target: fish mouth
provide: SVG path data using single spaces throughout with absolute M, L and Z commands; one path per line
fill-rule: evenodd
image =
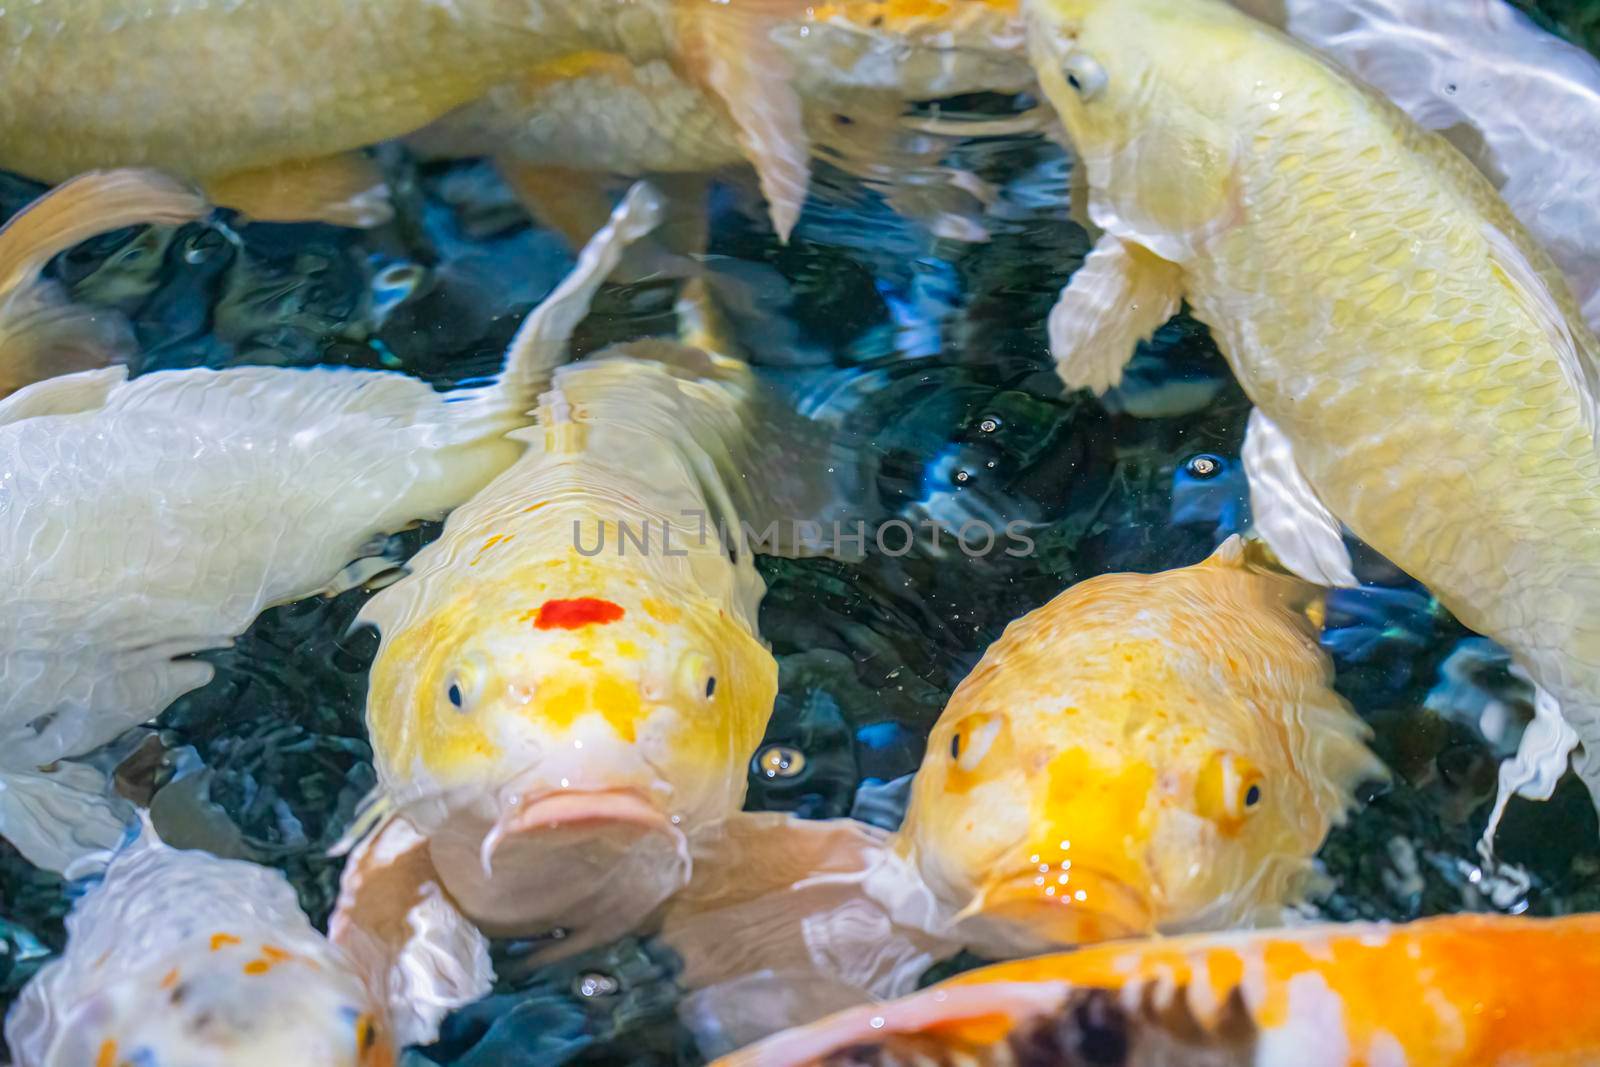
M 491 937 L 524 937 L 552 934 L 562 939 L 564 952 L 626 933 L 687 882 L 691 864 L 685 835 L 663 809 L 642 793 L 631 789 L 565 790 L 509 799 L 493 823 L 456 824 L 433 838 L 431 849 L 436 866 L 457 904 Z
M 1155 930 L 1155 909 L 1149 895 L 1120 877 L 1074 862 L 1068 871 L 1050 870 L 1047 874 L 1035 866 L 1013 873 L 987 885 L 955 919 L 966 929 L 974 929 L 988 945 L 1010 952 L 1030 952 L 1152 934 Z

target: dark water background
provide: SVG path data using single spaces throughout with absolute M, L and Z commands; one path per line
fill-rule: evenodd
M 1203 327 L 1181 316 L 1141 350 L 1126 386 L 1103 401 L 1062 393 L 1046 356 L 1044 316 L 1087 250 L 1087 235 L 1065 217 L 1067 162 L 1046 142 L 1031 139 L 964 144 L 953 160 L 1002 186 L 985 245 L 935 239 L 843 176 L 825 172 L 792 242 L 779 246 L 747 181 L 736 176 L 714 189 L 712 255 L 755 306 L 743 323 L 751 355 L 809 411 L 843 418 L 873 461 L 879 497 L 907 521 L 1026 523 L 1038 550 L 1026 559 L 919 548 L 899 559 L 875 551 L 862 563 L 762 560 L 769 589 L 760 623 L 780 662 L 782 688 L 766 741 L 799 752 L 795 775 L 750 774 L 749 808 L 895 819 L 892 780 L 916 769 L 926 733 L 951 691 L 1005 624 L 1079 580 L 1113 570 L 1151 571 L 1196 562 L 1248 518 L 1237 458 L 1248 407 Z M 189 225 L 170 235 L 123 230 L 69 252 L 54 268 L 78 300 L 118 307 L 133 320 L 143 350 L 136 371 L 193 366 L 338 364 L 403 370 L 443 384 L 492 373 L 522 316 L 572 264 L 560 239 L 535 228 L 483 164 L 424 165 L 383 149 L 400 207 L 395 223 L 367 234 L 318 226 Z M 1338 666 L 1338 685 L 1373 727 L 1397 781 L 1332 836 L 1320 855 L 1330 886 L 1316 906 L 1328 918 L 1394 918 L 1492 907 L 1546 914 L 1600 907 L 1600 838 L 1585 790 L 1570 778 L 1549 805 L 1513 804 L 1501 835 L 1503 857 L 1526 868 L 1530 885 L 1492 901 L 1476 884 L 1475 843 L 1493 793 L 1495 754 L 1460 710 L 1491 697 L 1526 716 L 1528 697 L 1494 650 L 1462 629 L 1419 588 L 1377 559 L 1357 555 L 1365 590 L 1334 594 L 1326 643 Z M 172 842 L 282 867 L 319 924 L 333 904 L 338 867 L 324 856 L 375 779 L 361 719 L 375 634 L 347 630 L 367 594 L 359 591 L 270 610 L 232 648 L 205 654 L 218 676 L 110 751 L 124 793 L 150 802 Z M 407 1055 L 412 1067 L 696 1062 L 674 1019 L 673 957 L 647 940 L 633 939 L 541 971 L 519 965 L 516 943 L 497 944 L 497 995 L 454 1016 L 437 1047 Z M 61 919 L 79 888 L 35 871 L 0 842 L 0 1007 L 62 942 Z M 608 288 L 579 338 L 579 350 L 672 329 L 670 284 L 650 281 Z M 1592 48 L 1600 37 L 1600 5 L 1589 0 L 1543 0 L 1538 15 Z M 0 211 L 8 215 L 42 190 L 0 174 Z M 394 548 L 408 555 L 438 532 L 431 525 L 397 535 Z

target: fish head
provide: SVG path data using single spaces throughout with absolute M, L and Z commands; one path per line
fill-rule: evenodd
M 1258 35 L 1276 33 L 1218 0 L 1025 0 L 1029 53 L 1039 85 L 1059 117 L 1088 175 L 1090 215 L 1098 225 L 1126 239 L 1136 238 L 1159 255 L 1181 261 L 1200 239 L 1234 220 L 1240 210 L 1234 180 L 1240 123 L 1233 120 L 1254 89 L 1228 72 L 1259 47 Z M 1278 49 L 1272 55 L 1302 56 L 1295 49 Z
M 64 1065 L 150 1063 L 170 1067 L 280 1067 L 286 1063 L 311 1067 L 394 1067 L 399 1052 L 366 986 L 337 952 L 285 946 L 270 939 L 218 932 L 112 983 L 102 984 L 76 1010 L 47 1063 Z
M 562 561 L 554 581 L 516 580 L 465 586 L 428 619 L 389 635 L 373 672 L 372 733 L 386 782 L 406 782 L 395 794 L 416 796 L 406 814 L 430 840 L 434 862 L 456 904 L 488 932 L 517 936 L 591 926 L 599 915 L 620 931 L 634 924 L 687 881 L 689 837 L 741 808 L 748 766 L 776 696 L 776 664 L 748 627 L 713 600 L 686 598 L 674 604 L 652 595 L 647 583 L 597 565 Z
M 1316 644 L 1306 585 L 1286 576 L 1253 571 L 1232 539 L 1205 564 L 1157 575 L 1110 575 L 1081 584 L 1011 627 L 957 691 L 933 732 L 902 830 L 902 843 L 932 891 L 976 945 L 1007 953 L 1178 929 L 1227 925 L 1290 902 L 1303 891 L 1313 856 L 1333 822 L 1342 818 L 1357 783 L 1384 773 L 1364 743 L 1368 731 L 1330 687 L 1331 668 Z

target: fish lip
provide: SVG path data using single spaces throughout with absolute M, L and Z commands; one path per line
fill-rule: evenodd
M 1000 936 L 1013 942 L 1019 936 L 1028 942 L 1051 946 L 1073 945 L 1153 934 L 1156 929 L 1155 908 L 1150 896 L 1125 880 L 1095 866 L 1074 861 L 1064 886 L 1056 881 L 1057 873 L 1042 874 L 1036 865 L 1015 870 L 986 884 L 955 920 L 1008 931 Z M 1054 884 L 1063 892 L 1048 896 L 1045 891 Z M 1083 900 L 1075 895 L 1084 892 Z
M 632 825 L 642 829 L 672 832 L 678 829 L 669 816 L 643 793 L 634 789 L 569 789 L 553 790 L 520 799 L 515 803 L 513 812 L 502 818 L 497 828 L 503 835 L 543 829 L 569 828 L 598 823 L 609 825 Z

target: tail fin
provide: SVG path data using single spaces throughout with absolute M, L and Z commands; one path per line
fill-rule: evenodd
M 87 173 L 58 187 L 21 211 L 0 232 L 0 397 L 32 382 L 64 373 L 104 366 L 123 352 L 128 344 L 126 328 L 115 314 L 71 307 L 56 287 L 39 276 L 51 257 L 96 234 L 139 223 L 178 224 L 200 217 L 206 210 L 205 200 L 186 187 L 158 173 L 144 170 L 116 170 Z

